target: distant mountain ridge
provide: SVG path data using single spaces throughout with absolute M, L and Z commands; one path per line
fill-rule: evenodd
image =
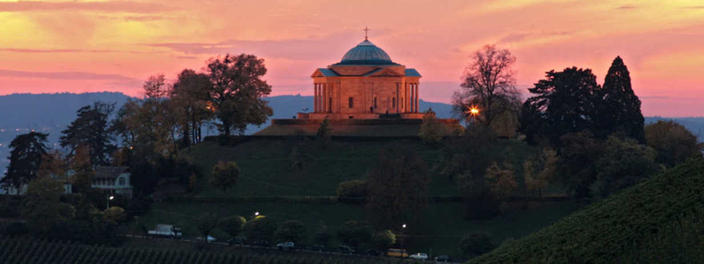
M 129 99 L 137 99 L 118 92 L 100 92 L 96 93 L 83 93 L 79 94 L 67 93 L 45 94 L 15 94 L 0 96 L 0 172 L 4 171 L 6 164 L 5 158 L 9 156 L 8 144 L 18 134 L 26 133 L 32 129 L 49 134 L 50 145 L 58 147 L 58 139 L 61 131 L 75 118 L 76 110 L 83 106 L 92 104 L 97 101 L 109 103 L 115 103 L 117 110 Z M 291 118 L 299 112 L 305 112 L 313 110 L 313 96 L 284 95 L 265 98 L 274 111 L 272 118 Z M 694 133 L 698 134 L 700 140 L 704 141 L 704 117 L 678 118 L 654 117 L 646 117 L 646 124 L 660 120 L 674 120 L 682 124 Z M 420 100 L 421 111 L 425 111 L 430 108 L 441 118 L 449 118 L 453 117 L 451 104 L 431 102 Z M 270 121 L 260 126 L 248 126 L 245 134 L 252 134 L 268 125 Z M 213 128 L 209 128 L 205 134 L 213 134 L 218 133 Z

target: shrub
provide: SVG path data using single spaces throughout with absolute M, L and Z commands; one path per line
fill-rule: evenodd
M 380 231 L 375 233 L 372 237 L 372 246 L 377 249 L 384 250 L 390 247 L 394 244 L 396 243 L 396 236 L 392 231 L 387 229 L 387 230 Z
M 120 223 L 124 221 L 125 219 L 125 211 L 122 207 L 112 206 L 104 211 L 103 218 L 103 219 L 107 221 L 111 221 L 115 223 Z
M 220 222 L 221 229 L 234 238 L 235 237 L 243 230 L 244 226 L 247 222 L 245 218 L 241 216 L 233 215 L 235 216 L 230 216 L 223 219 Z
M 367 182 L 363 180 L 352 180 L 341 182 L 338 186 L 337 191 L 338 201 L 344 202 L 361 203 L 365 201 L 367 193 Z
M 275 237 L 279 242 L 283 242 L 290 241 L 298 244 L 304 241 L 306 232 L 305 227 L 300 221 L 294 220 L 290 220 L 281 223 L 278 227 L 275 232 Z
M 340 241 L 347 245 L 352 247 L 357 248 L 361 245 L 368 242 L 371 238 L 372 230 L 368 223 L 363 222 L 359 222 L 354 220 L 351 220 L 346 222 L 338 231 L 337 235 Z
M 244 225 L 243 234 L 245 235 L 247 242 L 251 243 L 262 244 L 269 244 L 273 240 L 276 229 L 276 224 L 270 219 L 261 215 L 249 221 Z

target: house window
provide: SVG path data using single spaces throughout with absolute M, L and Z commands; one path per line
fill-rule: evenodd
M 353 108 L 354 106 L 354 99 L 353 97 L 349 97 L 348 102 L 349 108 Z
M 125 183 L 125 179 L 124 177 L 120 177 L 119 180 L 119 185 L 122 186 L 126 185 Z
M 395 108 L 396 106 L 396 102 L 395 98 L 396 97 L 392 98 L 392 108 Z
M 377 97 L 374 97 L 374 103 L 373 101 L 374 107 L 375 108 L 379 107 L 378 106 L 377 103 Z

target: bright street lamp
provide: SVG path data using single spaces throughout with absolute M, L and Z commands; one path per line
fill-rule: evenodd
M 107 204 L 106 209 L 109 208 L 110 208 L 109 202 L 115 198 L 113 195 L 109 195 L 111 196 L 108 196 L 107 200 Z

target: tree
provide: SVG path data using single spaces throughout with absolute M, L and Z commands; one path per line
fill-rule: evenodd
M 212 213 L 208 213 L 201 215 L 197 220 L 197 228 L 205 243 L 208 243 L 208 237 L 212 231 L 213 230 L 218 226 L 219 220 L 218 216 Z
M 597 97 L 600 102 L 596 104 L 598 113 L 596 116 L 599 137 L 604 138 L 611 134 L 616 133 L 635 139 L 641 143 L 645 143 L 644 132 L 644 119 L 640 109 L 641 102 L 632 89 L 629 71 L 623 61 L 620 57 L 616 57 L 608 71 L 602 88 L 596 93 Z
M 693 156 L 702 156 L 701 152 L 704 148 L 704 144 L 697 143 L 697 137 L 683 126 L 673 121 L 665 121 L 661 120 L 655 123 L 645 126 L 645 136 L 647 145 L 651 147 L 657 152 L 656 161 L 668 167 L 672 167 L 680 163 Z
M 260 125 L 266 121 L 267 117 L 272 115 L 272 110 L 262 98 L 271 93 L 271 86 L 261 79 L 267 72 L 263 59 L 260 59 L 253 55 L 242 54 L 237 56 L 227 54 L 222 60 L 219 58 L 210 60 L 207 66 L 208 73 L 211 83 L 209 94 L 209 98 L 215 110 L 215 114 L 220 121 L 220 129 L 225 136 L 230 136 L 232 128 L 242 133 L 248 124 Z
M 275 222 L 269 218 L 264 216 L 259 215 L 245 224 L 243 232 L 246 238 L 249 243 L 262 244 L 269 244 L 273 240 L 275 231 L 276 231 L 277 227 Z
M 325 146 L 330 142 L 331 136 L 331 130 L 328 118 L 326 117 L 321 123 L 316 133 L 316 138 Z
M 60 199 L 64 191 L 63 185 L 59 182 L 49 177 L 39 177 L 32 180 L 29 184 L 23 206 L 22 211 L 22 217 L 28 221 L 28 225 L 33 232 L 43 235 L 53 229 L 55 225 L 72 219 L 75 214 L 75 210 L 71 205 L 61 202 Z
M 372 246 L 377 249 L 381 250 L 385 250 L 390 247 L 396 243 L 396 236 L 392 231 L 387 229 L 388 230 L 384 230 L 374 233 L 374 234 L 371 239 Z
M 547 186 L 549 182 L 555 178 L 557 168 L 558 158 L 557 153 L 553 150 L 548 148 L 544 148 L 539 156 L 532 160 L 528 160 L 523 163 L 524 180 L 527 191 L 531 194 L 537 194 L 538 197 L 542 197 L 542 192 Z
M 223 219 L 220 221 L 221 229 L 231 236 L 231 237 L 235 237 L 241 233 L 244 227 L 244 226 L 247 222 L 245 218 L 241 216 L 235 215 L 233 216 L 227 217 Z
M 318 245 L 320 245 L 324 247 L 328 245 L 332 236 L 326 225 L 323 224 L 322 223 L 314 234 L 314 242 Z
M 636 140 L 628 138 L 622 139 L 611 135 L 605 143 L 603 150 L 596 163 L 596 168 L 598 189 L 602 197 L 606 197 L 611 194 L 624 188 L 629 187 L 647 178 L 659 170 L 655 160 L 656 153 L 653 149 L 644 145 L 640 145 Z
M 228 189 L 232 187 L 236 184 L 240 174 L 240 170 L 236 162 L 232 161 L 228 162 L 220 161 L 213 166 L 210 181 L 211 185 L 221 189 L 224 193 Z
M 511 196 L 517 187 L 517 184 L 515 180 L 514 172 L 512 166 L 508 163 L 504 163 L 501 168 L 496 162 L 493 162 L 492 165 L 487 168 L 485 175 L 485 180 L 493 196 L 499 201 L 504 202 Z
M 526 100 L 523 107 L 523 115 L 522 122 L 536 122 L 543 124 L 538 127 L 532 124 L 522 124 L 523 132 L 530 138 L 536 137 L 535 133 L 545 136 L 554 145 L 559 145 L 561 136 L 570 133 L 574 133 L 592 129 L 595 123 L 596 107 L 595 93 L 599 88 L 595 78 L 590 69 L 580 69 L 573 67 L 560 72 L 550 71 L 546 73 L 546 78 L 538 82 L 529 90 L 534 96 Z
M 368 197 L 366 207 L 378 228 L 390 228 L 395 227 L 402 223 L 407 223 L 417 220 L 416 217 L 425 206 L 427 197 L 427 187 L 430 181 L 425 163 L 412 149 L 402 146 L 393 146 L 381 152 L 376 166 L 369 172 L 367 182 Z
M 491 127 L 495 119 L 506 111 L 510 110 L 511 102 L 517 102 L 519 94 L 515 87 L 515 81 L 511 67 L 515 63 L 516 59 L 507 49 L 498 49 L 492 45 L 487 45 L 480 50 L 475 52 L 472 58 L 471 64 L 466 68 L 463 76 L 464 82 L 461 84 L 462 90 L 454 95 L 454 109 L 465 114 L 470 105 L 478 104 L 482 112 L 480 119 L 486 127 Z
M 190 69 L 184 69 L 178 76 L 177 80 L 173 85 L 170 96 L 175 109 L 177 110 L 177 117 L 182 135 L 181 138 L 183 145 L 187 147 L 194 143 L 199 143 L 201 140 L 201 130 L 203 122 L 212 118 L 213 112 L 208 101 L 208 93 L 211 83 L 208 75 L 203 73 L 197 73 Z
M 594 138 L 590 132 L 580 132 L 578 133 L 570 133 L 561 137 L 561 145 L 563 146 L 560 153 L 558 173 L 561 181 L 568 189 L 575 198 L 580 199 L 589 198 L 591 195 L 591 187 L 596 179 L 596 162 L 602 154 L 603 149 L 601 142 Z
M 363 180 L 352 180 L 348 181 L 344 181 L 339 184 L 336 192 L 339 201 L 346 202 L 353 202 L 362 203 L 365 201 L 367 194 L 367 182 Z
M 278 242 L 286 242 L 290 241 L 298 244 L 304 241 L 306 232 L 305 227 L 302 222 L 295 220 L 289 220 L 283 222 L 279 224 L 276 230 L 274 235 Z
M 372 234 L 372 228 L 366 223 L 353 220 L 350 220 L 345 222 L 343 226 L 338 230 L 337 235 L 339 240 L 346 245 L 351 246 L 349 247 L 357 248 L 361 245 L 370 241 Z
M 29 183 L 32 179 L 36 178 L 42 162 L 42 158 L 47 154 L 47 150 L 46 143 L 48 134 L 41 133 L 32 131 L 33 132 L 19 135 L 12 140 L 10 145 L 11 151 L 9 159 L 11 160 L 4 177 L 0 180 L 3 185 L 13 187 L 19 195 L 19 193 L 23 185 Z
M 71 182 L 73 185 L 73 190 L 78 193 L 84 193 L 88 191 L 91 187 L 95 173 L 91 160 L 88 148 L 84 145 L 78 148 L 75 152 L 71 160 L 70 166 L 73 173 L 70 177 Z
M 91 106 L 84 106 L 77 110 L 77 117 L 62 133 L 60 140 L 60 146 L 69 148 L 69 157 L 73 156 L 79 147 L 84 146 L 88 148 L 91 161 L 92 164 L 101 165 L 108 165 L 111 154 L 115 151 L 116 147 L 111 143 L 113 138 L 109 128 L 109 117 L 114 109 L 114 104 L 108 104 L 100 102 L 96 102 Z
M 143 87 L 146 98 L 157 99 L 166 97 L 169 93 L 168 85 L 165 80 L 165 76 L 162 74 L 151 76 L 144 83 Z
M 424 143 L 429 144 L 436 144 L 440 142 L 444 136 L 448 134 L 447 128 L 444 124 L 437 120 L 436 116 L 432 109 L 428 109 L 425 113 L 423 117 L 418 136 L 422 139 Z
M 103 213 L 103 220 L 105 221 L 109 221 L 113 223 L 120 223 L 126 220 L 126 216 L 125 211 L 123 208 L 116 206 L 112 206 L 112 207 L 105 209 Z

